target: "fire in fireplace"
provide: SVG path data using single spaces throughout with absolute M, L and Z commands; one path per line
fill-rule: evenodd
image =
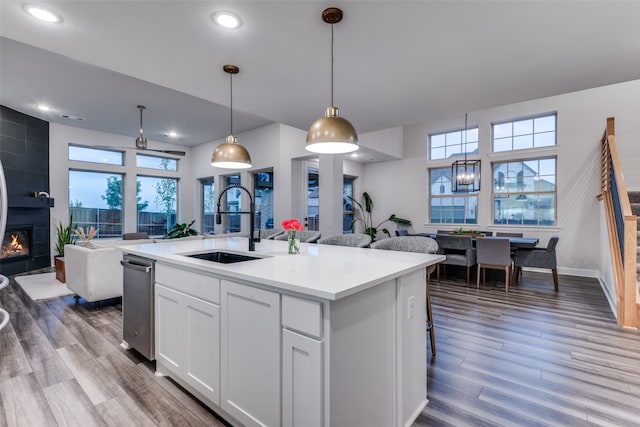
M 13 230 L 11 226 L 5 234 L 0 253 L 0 260 L 5 261 L 12 261 L 27 258 L 30 256 L 31 250 L 31 229 L 27 227 L 17 227 Z

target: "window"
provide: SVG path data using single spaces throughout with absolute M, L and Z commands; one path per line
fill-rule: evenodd
M 348 234 L 353 232 L 351 227 L 354 217 L 354 213 L 353 204 L 351 199 L 349 199 L 353 197 L 353 192 L 354 178 L 345 176 L 343 179 L 343 234 Z
M 477 224 L 477 209 L 478 199 L 477 192 L 473 193 L 452 193 L 452 182 L 451 167 L 436 169 L 430 169 L 430 223 L 438 223 Z
M 102 149 L 98 149 L 70 144 L 68 147 L 68 159 L 71 160 L 88 162 L 121 166 L 124 164 L 123 159 L 123 152 L 119 151 Z
M 177 187 L 178 180 L 171 178 L 164 178 L 145 176 L 138 176 L 136 192 L 137 194 L 137 232 L 148 232 L 150 236 L 156 236 L 165 235 L 176 223 Z
M 449 158 L 453 157 L 464 156 L 465 151 L 469 154 L 478 154 L 478 127 L 473 128 L 468 128 L 466 132 L 466 145 L 464 137 L 464 130 L 460 130 L 449 132 L 430 135 L 430 159 L 432 160 Z
M 274 229 L 273 198 L 273 172 L 258 172 L 253 175 L 254 183 L 254 197 L 256 217 L 255 218 L 255 225 L 256 229 Z
M 225 210 L 228 212 L 238 212 L 242 211 L 241 204 L 241 197 L 243 190 L 237 188 L 235 189 L 231 188 L 225 194 Z M 241 214 L 228 214 L 223 215 L 224 223 L 224 232 L 227 233 L 241 232 Z M 241 183 L 240 175 L 225 176 L 225 187 L 231 185 L 240 185 Z
M 177 159 L 154 156 L 140 154 L 136 154 L 136 165 L 137 167 L 154 169 L 172 171 L 177 171 L 178 160 Z
M 214 181 L 212 177 L 200 179 L 202 191 L 201 195 L 202 197 L 202 211 L 201 220 L 202 226 L 201 233 L 214 233 L 215 219 L 215 192 Z
M 319 231 L 319 171 L 317 166 L 307 166 L 307 208 L 306 229 L 310 231 Z
M 545 226 L 555 225 L 556 195 L 556 158 L 541 158 L 528 160 L 493 163 L 493 208 L 494 224 L 505 224 Z
M 493 152 L 499 152 L 523 149 L 546 147 L 556 145 L 556 114 L 542 116 L 514 121 L 493 124 Z
M 121 236 L 123 228 L 123 174 L 69 170 L 69 210 L 75 225 L 82 226 L 86 231 L 91 225 L 98 230 L 97 238 L 101 238 Z

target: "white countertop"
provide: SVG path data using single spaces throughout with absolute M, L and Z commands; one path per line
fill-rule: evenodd
M 244 280 L 323 299 L 336 300 L 421 268 L 443 261 L 446 258 L 442 255 L 403 252 L 300 243 L 300 254 L 294 255 L 287 254 L 287 241 L 264 240 L 256 244 L 256 252 L 248 252 L 248 239 L 241 237 L 231 237 L 142 244 L 117 247 L 123 252 L 149 258 L 165 264 L 176 265 L 226 278 Z M 223 264 L 189 257 L 184 255 L 221 250 L 265 258 L 230 264 Z

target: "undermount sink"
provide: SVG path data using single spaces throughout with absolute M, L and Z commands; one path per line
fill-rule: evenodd
M 259 257 L 257 257 L 234 253 L 219 251 L 210 252 L 197 254 L 187 255 L 187 256 L 208 261 L 226 264 L 248 261 L 259 259 L 262 259 Z

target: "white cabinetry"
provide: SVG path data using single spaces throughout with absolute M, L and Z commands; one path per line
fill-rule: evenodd
M 219 403 L 220 399 L 219 387 L 220 381 L 219 359 L 220 329 L 220 310 L 219 306 L 161 285 L 156 283 L 155 289 L 156 349 L 157 359 L 164 367 L 182 378 L 196 390 L 213 402 Z
M 310 427 L 319 427 L 323 425 L 323 413 L 322 398 L 323 394 L 322 363 L 322 342 L 316 340 L 285 329 L 283 333 L 283 421 L 282 426 L 287 427 L 301 426 Z
M 280 294 L 228 281 L 221 280 L 221 289 L 221 408 L 246 426 L 280 426 L 280 407 L 281 351 Z

